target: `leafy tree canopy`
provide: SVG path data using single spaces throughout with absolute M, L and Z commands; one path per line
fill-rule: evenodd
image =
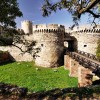
M 0 0 L 0 23 L 2 26 L 6 26 L 15 27 L 16 26 L 16 22 L 15 21 L 16 17 L 21 17 L 23 15 L 19 8 L 17 1 L 18 0 Z
M 93 22 L 96 22 L 94 21 L 96 18 L 100 18 L 100 0 L 58 0 L 58 2 L 54 3 L 55 2 L 51 2 L 54 0 L 49 1 L 51 0 L 44 0 L 45 2 L 43 6 L 42 7 L 43 16 L 49 16 L 53 10 L 55 13 L 59 8 L 59 10 L 66 9 L 70 14 L 71 12 L 71 14 L 73 18 L 73 22 L 74 20 L 75 24 L 77 24 L 79 19 L 80 19 L 82 14 L 87 13 L 89 13 L 94 18 Z

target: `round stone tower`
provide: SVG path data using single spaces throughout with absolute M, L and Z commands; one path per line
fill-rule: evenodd
M 23 29 L 24 33 L 27 34 L 32 34 L 33 33 L 32 26 L 32 22 L 27 20 L 23 21 L 21 23 L 21 29 Z
M 33 28 L 34 28 L 33 36 L 35 41 L 37 41 L 37 43 L 36 47 L 39 47 L 40 49 L 39 53 L 38 53 L 35 61 L 38 66 L 49 67 L 57 67 L 59 66 L 62 59 L 61 57 L 63 56 L 64 44 L 64 34 L 65 30 L 64 26 L 56 24 L 50 24 L 48 25 L 43 24 L 39 25 L 35 25 Z

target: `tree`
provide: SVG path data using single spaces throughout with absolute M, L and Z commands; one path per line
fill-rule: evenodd
M 0 0 L 0 24 L 1 24 L 0 28 L 2 28 L 2 33 L 4 34 L 0 34 L 0 45 L 5 46 L 11 45 L 16 47 L 21 50 L 23 54 L 26 53 L 30 53 L 33 57 L 34 59 L 36 55 L 37 56 L 38 56 L 37 54 L 40 50 L 40 49 L 38 46 L 36 49 L 35 45 L 36 43 L 35 41 L 31 41 L 31 42 L 25 39 L 24 37 L 24 33 L 22 31 L 18 31 L 15 29 L 13 29 L 16 27 L 16 23 L 15 21 L 16 17 L 21 17 L 23 15 L 19 8 L 17 1 L 18 0 Z M 17 43 L 21 44 L 21 47 L 16 44 L 19 44 Z M 22 47 L 23 47 L 27 48 L 24 50 Z M 13 26 L 14 28 L 12 28 Z M 3 27 L 4 26 L 6 27 Z
M 16 17 L 21 17 L 23 15 L 19 8 L 17 1 L 18 0 L 0 0 L 0 23 L 2 26 L 6 26 L 15 27 L 16 26 L 16 22 L 15 21 Z
M 49 16 L 53 10 L 55 12 L 58 10 L 56 9 L 62 10 L 63 9 L 67 9 L 68 12 L 72 14 L 73 20 L 75 23 L 76 24 L 77 24 L 79 19 L 80 19 L 83 14 L 87 13 L 91 15 L 93 15 L 91 16 L 95 19 L 93 21 L 94 23 L 96 18 L 100 18 L 100 0 L 59 0 L 58 2 L 54 3 L 52 1 L 48 0 L 44 0 L 45 2 L 43 6 L 42 7 L 43 16 Z

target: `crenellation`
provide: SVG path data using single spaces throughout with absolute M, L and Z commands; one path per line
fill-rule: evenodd
M 96 33 L 100 33 L 100 29 L 83 29 L 79 30 L 75 31 L 77 30 L 74 31 L 73 29 L 72 33 L 87 33 L 85 34 L 91 33 L 92 34 L 93 33 L 98 34 Z
M 65 27 L 63 25 L 53 24 L 45 25 L 47 24 L 41 24 L 33 26 L 33 34 L 38 32 L 39 34 L 40 32 L 44 33 L 42 32 L 46 33 L 44 32 L 50 33 L 54 32 L 54 33 L 58 32 L 56 33 L 64 32 L 65 31 Z M 36 28 L 36 26 L 37 26 L 37 27 Z

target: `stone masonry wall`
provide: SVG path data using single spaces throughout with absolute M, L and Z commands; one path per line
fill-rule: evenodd
M 69 76 L 74 77 L 78 77 L 78 71 L 79 63 L 67 55 L 65 55 L 64 60 L 64 68 L 70 70 Z
M 41 49 L 39 53 L 37 55 L 39 56 L 37 56 L 35 61 L 37 65 L 47 67 L 57 67 L 59 66 L 59 62 L 61 61 L 58 61 L 62 58 L 60 58 L 63 52 L 64 48 L 64 28 L 61 27 L 60 29 L 60 25 L 59 27 L 57 24 L 55 29 L 50 29 L 52 28 L 49 24 L 46 28 L 42 29 L 41 29 L 39 25 L 35 31 L 34 31 L 33 35 L 34 39 L 37 43 L 36 47 L 40 47 Z
M 86 52 L 92 54 L 96 55 L 97 42 L 100 37 L 100 36 L 95 34 L 81 33 L 72 33 L 72 37 L 73 36 L 77 39 L 78 43 L 77 45 L 78 49 L 77 47 L 78 50 Z
M 19 61 L 33 61 L 33 56 L 32 58 L 31 54 L 27 53 L 28 52 L 24 53 L 18 48 L 14 46 L 0 46 L 0 50 L 4 51 L 8 51 L 12 57 L 12 60 Z M 24 50 L 25 50 L 25 48 L 21 48 Z M 19 46 L 21 46 L 20 44 Z
M 55 33 L 39 33 L 41 34 L 37 33 L 35 34 L 39 34 L 35 36 L 36 38 L 34 39 L 38 39 L 37 42 L 37 47 L 41 47 L 41 51 L 36 55 L 40 55 L 37 57 L 36 58 L 36 63 L 37 65 L 47 67 L 47 66 L 52 67 L 56 66 L 57 68 L 58 61 L 63 51 L 64 47 L 63 46 L 63 41 L 62 43 L 63 39 L 63 38 L 61 34 L 61 33 L 56 34 L 58 33 L 53 34 Z M 62 40 L 60 39 L 62 38 Z M 59 34 L 61 35 L 58 35 Z

